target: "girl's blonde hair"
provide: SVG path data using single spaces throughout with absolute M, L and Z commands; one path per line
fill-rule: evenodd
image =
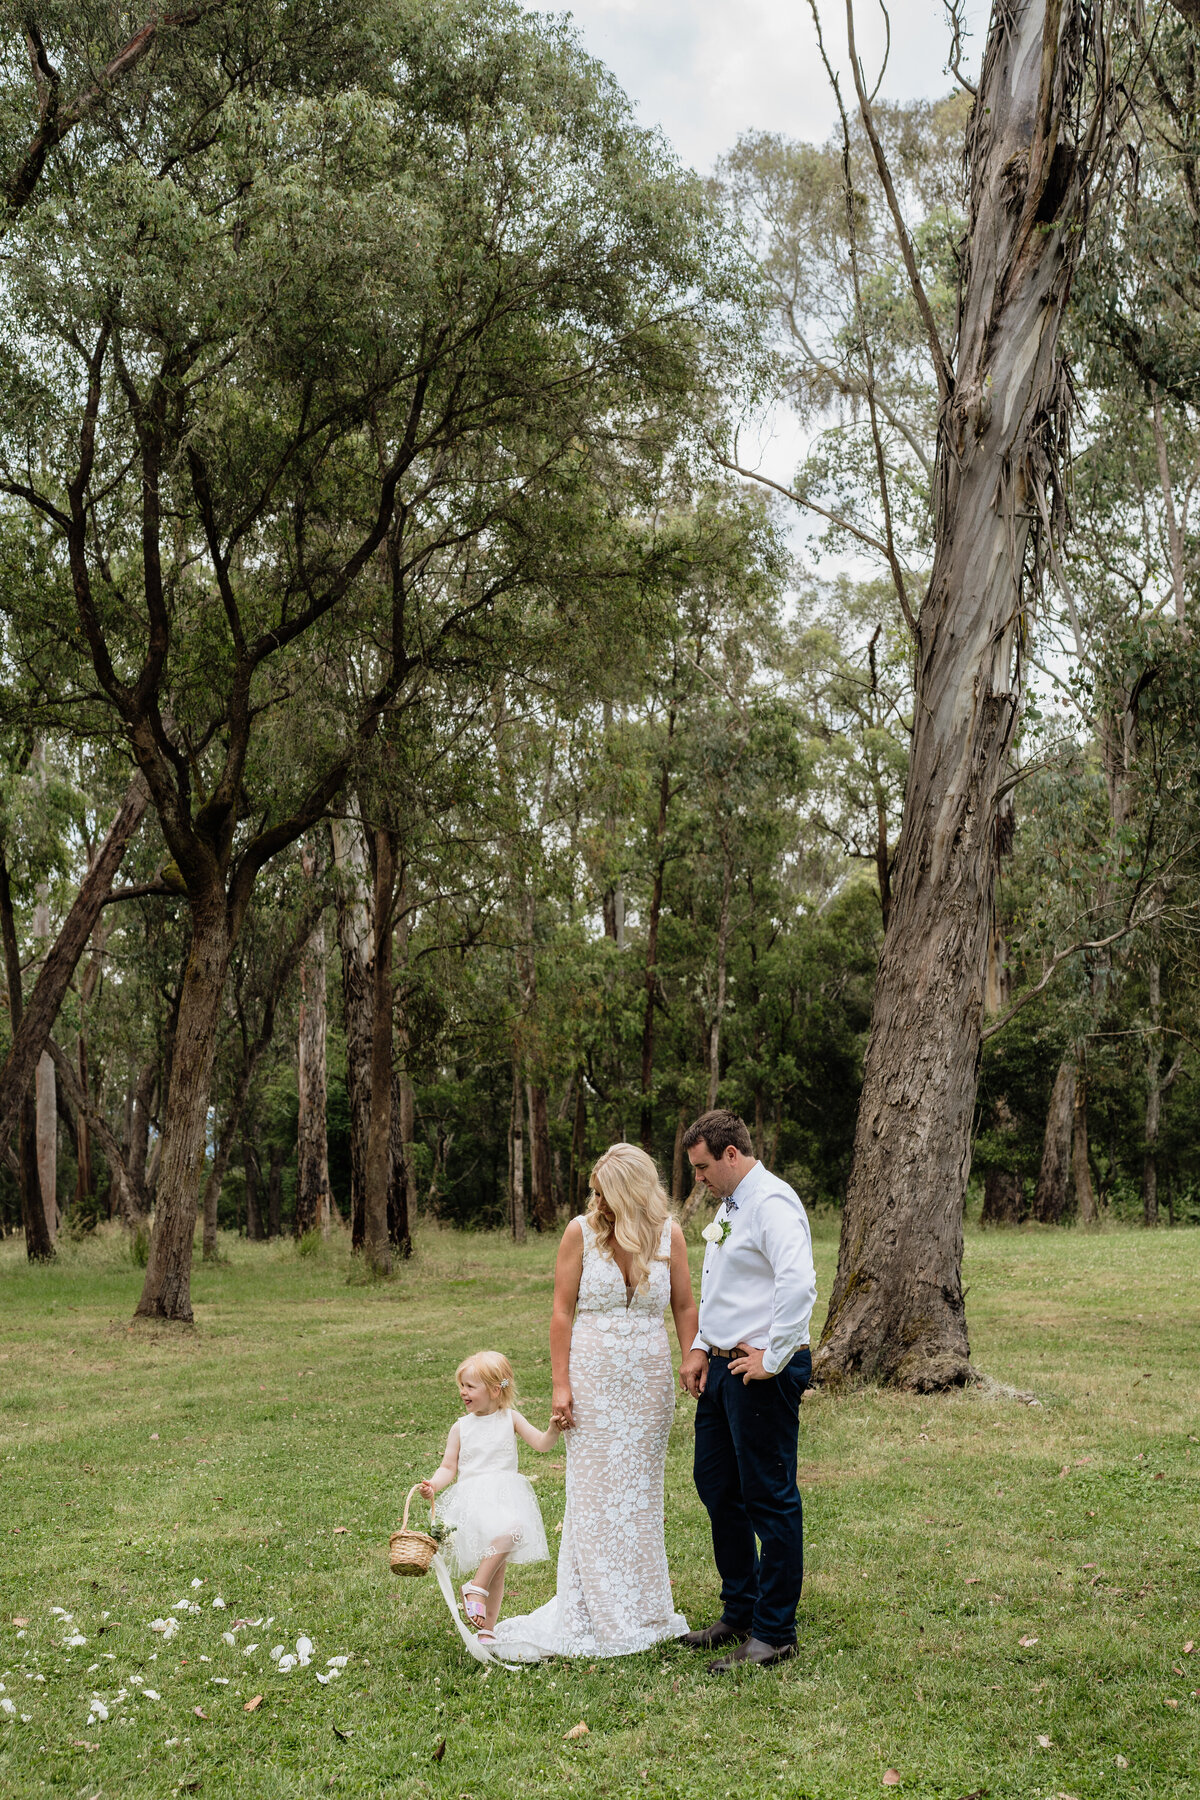
M 493 1351 L 482 1351 L 470 1355 L 461 1362 L 455 1372 L 456 1381 L 461 1380 L 464 1375 L 470 1373 L 480 1380 L 501 1409 L 506 1409 L 513 1405 L 515 1397 L 515 1380 L 512 1367 L 506 1356 Z
M 664 1225 L 670 1216 L 670 1205 L 654 1161 L 639 1147 L 623 1142 L 611 1146 L 598 1160 L 590 1175 L 591 1194 L 586 1218 L 596 1235 L 598 1248 L 611 1258 L 613 1241 L 630 1254 L 632 1285 L 636 1290 L 645 1287 L 652 1262 L 666 1260 L 658 1250 Z

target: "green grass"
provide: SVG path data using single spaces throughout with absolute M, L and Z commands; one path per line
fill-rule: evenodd
M 890 1767 L 911 1796 L 1193 1796 L 1200 1790 L 1200 1648 L 1200 1585 L 1199 1231 L 970 1234 L 966 1266 L 974 1359 L 999 1383 L 1036 1394 L 1040 1405 L 977 1390 L 934 1401 L 869 1392 L 805 1401 L 800 1430 L 808 1560 L 797 1661 L 780 1670 L 712 1681 L 700 1659 L 674 1646 L 619 1662 L 483 1673 L 461 1653 L 432 1582 L 391 1579 L 385 1547 L 405 1486 L 434 1467 L 457 1406 L 451 1371 L 464 1351 L 487 1346 L 510 1352 L 532 1417 L 548 1415 L 547 1325 L 553 1247 L 423 1230 L 416 1260 L 386 1287 L 348 1286 L 342 1247 L 299 1259 L 291 1246 L 226 1245 L 227 1263 L 195 1272 L 195 1332 L 130 1328 L 140 1278 L 114 1238 L 66 1247 L 56 1267 L 29 1269 L 17 1244 L 0 1245 L 0 1673 L 18 1716 L 0 1719 L 0 1792 L 10 1796 L 429 1795 L 484 1800 L 542 1794 L 853 1798 L 881 1794 Z M 680 1402 L 668 1474 L 668 1545 L 679 1607 L 697 1624 L 715 1617 L 716 1586 L 690 1474 L 691 1403 Z M 523 1454 L 552 1526 L 562 1517 L 562 1459 Z M 552 1564 L 511 1573 L 508 1612 L 541 1603 L 554 1581 Z M 316 1642 L 315 1667 L 280 1677 L 266 1653 L 304 1631 Z M 147 1624 L 193 1596 L 201 1605 L 166 1646 Z M 822 1292 L 827 1295 L 837 1246 L 834 1226 L 817 1229 Z M 322 1688 L 313 1676 L 336 1653 L 352 1657 L 339 1681 Z M 239 1617 L 276 1621 L 238 1634 L 234 1650 L 220 1636 Z M 93 1690 L 110 1705 L 109 1722 L 87 1726 Z M 136 1675 L 161 1699 L 136 1696 Z M 581 1718 L 589 1736 L 562 1737 Z

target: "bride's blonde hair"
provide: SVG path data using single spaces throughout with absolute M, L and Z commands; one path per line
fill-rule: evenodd
M 611 1258 L 614 1241 L 631 1256 L 631 1285 L 637 1290 L 645 1286 L 651 1263 L 667 1259 L 658 1250 L 664 1225 L 670 1216 L 670 1204 L 653 1159 L 638 1147 L 623 1141 L 610 1147 L 598 1160 L 590 1175 L 591 1194 L 586 1218 L 595 1233 L 599 1250 Z

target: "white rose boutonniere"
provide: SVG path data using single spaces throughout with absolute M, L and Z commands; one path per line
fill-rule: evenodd
M 727 1219 L 719 1222 L 714 1220 L 703 1229 L 701 1236 L 705 1242 L 720 1248 L 731 1234 L 732 1227 L 730 1221 Z

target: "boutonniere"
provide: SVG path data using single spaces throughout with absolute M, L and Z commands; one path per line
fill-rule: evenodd
M 731 1234 L 732 1226 L 728 1218 L 719 1222 L 714 1220 L 705 1227 L 701 1234 L 704 1241 L 719 1248 L 723 1246 Z

